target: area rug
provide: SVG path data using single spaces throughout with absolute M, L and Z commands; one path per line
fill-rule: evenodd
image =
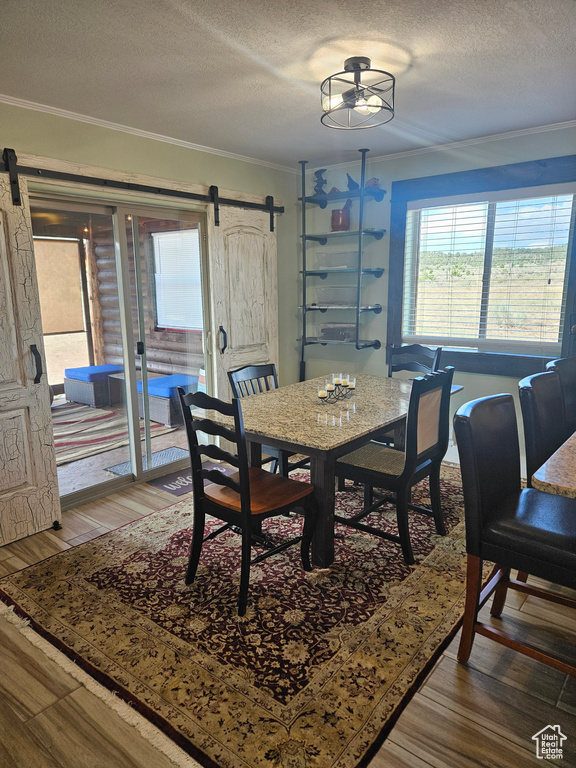
M 238 535 L 230 531 L 205 544 L 196 582 L 186 588 L 184 581 L 192 524 L 192 502 L 188 499 L 0 580 L 0 596 L 22 616 L 30 618 L 33 627 L 99 680 L 165 731 L 178 744 L 204 766 L 235 768 L 353 768 L 368 763 L 402 709 L 458 627 L 464 603 L 465 565 L 461 488 L 456 470 L 444 471 L 442 490 L 448 536 L 436 536 L 431 519 L 414 514 L 410 525 L 417 565 L 405 566 L 397 545 L 338 525 L 335 562 L 330 568 L 302 571 L 296 546 L 252 568 L 247 616 L 237 617 L 240 550 Z M 267 520 L 267 536 L 280 540 L 301 526 L 299 517 Z M 361 506 L 361 491 L 339 492 L 336 505 L 340 514 L 350 514 Z M 426 480 L 414 489 L 417 504 L 429 498 Z M 384 512 L 385 525 L 392 525 L 393 511 Z
M 127 421 L 124 413 L 104 410 L 74 403 L 66 403 L 52 408 L 52 420 L 56 454 L 56 462 L 58 466 L 118 448 L 129 444 Z M 175 427 L 168 427 L 161 424 L 151 423 L 151 436 L 154 437 L 174 431 Z M 144 437 L 144 423 L 141 419 L 140 427 L 142 437 Z

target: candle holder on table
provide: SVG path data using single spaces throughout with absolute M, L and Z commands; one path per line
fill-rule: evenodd
M 355 392 L 356 386 L 356 377 L 350 377 L 348 374 L 334 373 L 330 379 L 326 379 L 324 385 L 318 385 L 318 397 L 323 402 L 335 402 L 349 397 Z

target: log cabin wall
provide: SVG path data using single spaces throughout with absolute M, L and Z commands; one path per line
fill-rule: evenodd
M 90 302 L 93 331 L 95 363 L 123 364 L 118 287 L 115 259 L 113 232 L 111 226 L 99 222 L 93 226 L 88 251 L 88 276 L 90 288 Z M 154 285 L 154 262 L 150 238 L 144 233 L 141 242 L 143 307 L 145 322 L 145 342 L 149 372 L 167 375 L 174 373 L 187 373 L 197 375 L 199 369 L 204 367 L 202 332 L 165 330 L 156 328 Z M 130 260 L 131 309 L 136 339 L 140 339 L 137 326 L 138 312 L 134 263 L 131 255 Z M 153 231 L 174 230 L 174 221 L 166 221 L 164 226 L 156 218 Z M 147 225 L 144 221 L 141 226 L 141 236 Z

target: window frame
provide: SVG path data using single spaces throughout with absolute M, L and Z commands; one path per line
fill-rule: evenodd
M 413 201 L 427 201 L 432 208 L 436 199 L 460 195 L 493 192 L 531 187 L 542 187 L 545 196 L 545 186 L 576 181 L 576 155 L 565 156 L 398 181 L 391 184 L 391 211 L 388 296 L 387 357 L 389 348 L 402 344 L 402 329 L 406 228 L 408 204 Z M 459 371 L 495 375 L 521 377 L 544 370 L 551 357 L 493 352 L 443 349 L 442 365 L 452 365 Z M 567 252 L 568 270 L 566 301 L 561 357 L 576 355 L 576 337 L 569 332 L 576 324 L 576 239 L 572 222 Z

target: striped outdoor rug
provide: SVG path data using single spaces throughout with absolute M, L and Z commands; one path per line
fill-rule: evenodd
M 74 403 L 66 403 L 52 408 L 52 417 L 56 454 L 56 461 L 58 466 L 127 445 L 129 444 L 127 422 L 125 413 L 105 410 Z M 151 436 L 155 437 L 175 430 L 177 428 L 151 422 Z M 144 438 L 144 423 L 141 419 L 141 434 Z

